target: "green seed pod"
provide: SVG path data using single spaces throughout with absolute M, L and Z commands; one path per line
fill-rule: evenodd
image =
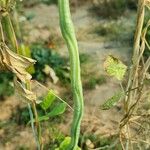
M 71 19 L 70 9 L 69 4 L 69 0 L 58 0 L 59 11 L 60 23 L 61 31 L 67 45 L 70 58 L 71 78 L 72 90 L 73 94 L 74 106 L 74 114 L 71 131 L 71 139 L 69 147 L 68 146 L 67 150 L 76 150 L 78 143 L 80 132 L 81 118 L 82 120 L 84 105 L 83 100 L 83 96 L 81 80 L 80 73 L 80 64 L 79 55 L 78 46 L 74 29 L 73 23 Z

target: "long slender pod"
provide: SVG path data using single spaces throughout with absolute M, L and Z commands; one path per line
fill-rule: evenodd
M 58 0 L 59 9 L 60 25 L 62 34 L 66 42 L 69 52 L 70 57 L 71 75 L 71 82 L 73 95 L 74 105 L 74 113 L 71 131 L 71 142 L 68 148 L 68 150 L 75 150 L 77 147 L 79 137 L 80 133 L 80 129 L 81 121 L 83 114 L 84 103 L 83 102 L 83 96 L 81 80 L 80 73 L 80 64 L 79 57 L 78 46 L 76 38 L 73 24 L 71 18 L 69 3 L 69 0 Z

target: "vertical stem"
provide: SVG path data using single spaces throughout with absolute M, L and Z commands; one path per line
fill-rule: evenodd
M 71 142 L 67 150 L 76 150 L 79 138 L 80 133 L 80 129 L 81 121 L 83 114 L 83 106 L 84 108 L 83 100 L 83 96 L 81 80 L 80 73 L 80 64 L 79 57 L 78 46 L 76 38 L 73 24 L 71 18 L 69 3 L 69 0 L 58 0 L 59 10 L 60 23 L 61 31 L 68 48 L 70 58 L 71 78 L 71 82 L 73 95 L 74 105 L 74 113 L 71 131 Z
M 6 43 L 5 42 L 3 31 L 3 28 L 1 23 L 1 19 L 0 22 L 0 42 Z
M 11 21 L 10 16 L 8 12 L 7 12 L 3 14 L 2 17 L 2 21 L 3 27 L 6 32 L 7 37 L 9 41 L 10 41 L 14 51 L 17 52 L 18 52 L 18 44 L 15 33 L 13 26 Z
M 22 38 L 22 34 L 21 33 L 19 20 L 18 13 L 16 9 L 14 9 L 12 17 L 12 23 L 14 27 L 14 32 L 15 30 L 17 41 L 18 39 L 21 44 L 23 40 Z
M 145 0 L 139 0 L 138 3 L 138 12 L 137 21 L 135 35 L 134 41 L 133 54 L 133 64 L 136 63 L 137 59 L 139 55 L 140 43 L 141 35 L 144 21 L 144 17 L 145 11 L 144 12 L 145 4 Z
M 36 132 L 34 127 L 34 123 L 33 119 L 34 121 L 32 110 L 30 104 L 28 104 L 28 108 L 31 122 L 31 126 L 34 137 L 36 142 L 37 148 L 39 150 L 40 150 L 40 144 L 38 139 L 36 135 Z
M 32 102 L 32 107 L 35 119 L 35 124 L 37 131 L 37 136 L 40 147 L 40 150 L 44 149 L 43 148 L 42 139 L 41 132 L 41 128 L 40 123 L 38 119 L 38 113 L 36 107 L 36 103 L 34 102 Z M 30 90 L 31 90 L 31 86 L 30 81 L 27 81 L 26 86 L 27 89 Z
M 36 107 L 36 104 L 34 103 L 32 103 L 32 108 L 34 113 L 35 119 L 35 124 L 37 131 L 38 140 L 40 144 L 40 150 L 44 149 L 43 148 L 42 140 L 41 131 L 41 127 L 38 119 L 38 115 Z
M 132 65 L 129 75 L 128 83 L 127 86 L 126 91 L 129 91 L 129 92 L 126 98 L 126 101 L 128 106 L 126 106 L 126 112 L 128 111 L 131 99 L 134 99 L 134 97 L 132 97 L 136 91 L 136 90 L 132 92 L 130 92 L 130 88 L 131 89 L 136 87 L 137 85 L 138 87 L 138 67 L 139 65 L 138 60 L 140 52 L 140 42 L 142 31 L 144 20 L 145 9 L 144 11 L 145 0 L 139 0 L 138 5 L 138 12 L 136 28 L 134 42 L 133 50 Z
M 138 10 L 137 21 L 135 35 L 134 39 L 133 54 L 132 61 L 132 65 L 130 69 L 126 91 L 128 91 L 128 93 L 125 99 L 124 110 L 125 108 L 125 122 L 123 126 L 124 126 L 125 130 L 128 135 L 128 138 L 126 142 L 126 150 L 128 150 L 130 145 L 130 149 L 132 149 L 132 144 L 130 140 L 130 134 L 129 125 L 128 121 L 131 116 L 131 115 L 135 109 L 135 107 L 140 99 L 141 99 L 141 87 L 138 90 L 140 90 L 140 93 L 137 94 L 137 90 L 138 89 L 136 89 L 132 91 L 131 89 L 133 89 L 136 87 L 137 87 L 141 86 L 141 84 L 139 80 L 139 72 L 138 72 L 140 60 L 141 55 L 140 51 L 141 43 L 141 38 L 144 21 L 145 9 L 145 0 L 139 0 L 138 3 Z M 127 119 L 126 117 L 127 114 Z M 122 131 L 122 126 L 121 129 Z

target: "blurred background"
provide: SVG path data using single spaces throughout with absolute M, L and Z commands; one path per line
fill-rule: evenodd
M 100 109 L 100 106 L 120 88 L 118 81 L 112 78 L 108 77 L 104 70 L 103 64 L 107 55 L 112 55 L 120 59 L 127 65 L 129 65 L 131 60 L 133 40 L 136 22 L 137 0 L 70 0 L 72 16 L 77 36 L 80 51 L 81 71 L 84 92 L 85 112 L 81 127 L 80 147 L 84 150 L 100 148 L 107 150 L 121 150 L 121 146 L 118 142 L 117 135 L 118 125 L 123 113 L 121 108 L 121 104 L 119 104 L 110 110 L 106 111 Z M 16 31 L 19 41 L 24 43 L 24 48 L 31 53 L 31 57 L 37 60 L 37 62 L 32 70 L 33 79 L 37 80 L 48 88 L 57 91 L 60 97 L 72 106 L 73 105 L 72 96 L 70 89 L 69 66 L 68 51 L 61 35 L 59 24 L 59 18 L 57 4 L 56 0 L 24 0 L 18 2 L 16 6 L 17 18 L 19 25 L 19 30 Z M 35 144 L 31 128 L 28 122 L 30 119 L 27 107 L 27 105 L 14 95 L 13 80 L 13 75 L 8 72 L 0 72 L 0 150 L 35 150 Z M 67 137 L 70 132 L 70 125 L 72 121 L 72 111 L 67 107 L 62 114 L 54 117 L 50 117 L 47 121 L 42 122 L 42 127 L 44 146 L 44 150 L 53 150 L 60 145 L 66 135 Z M 40 116 L 44 113 L 42 109 L 38 106 L 38 112 Z M 46 89 L 37 85 L 39 91 L 43 91 Z M 149 19 L 149 15 L 147 10 L 145 21 Z M 149 51 L 146 50 L 145 57 L 149 56 Z M 149 31 L 147 34 L 147 38 L 149 38 Z

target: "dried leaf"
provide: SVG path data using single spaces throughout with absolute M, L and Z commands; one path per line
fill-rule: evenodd
M 149 7 L 150 7 L 150 0 L 146 0 L 145 3 L 146 6 Z
M 0 62 L 1 63 L 0 66 L 2 66 L 6 69 L 14 73 L 17 77 L 18 78 L 23 82 L 24 82 L 24 83 L 32 78 L 32 76 L 26 71 L 26 67 L 27 68 L 35 63 L 36 61 L 32 59 L 22 56 L 19 55 L 15 53 L 10 50 L 9 49 L 6 45 L 1 45 L 0 52 L 1 61 Z
M 49 90 L 49 89 L 37 81 L 35 80 L 31 80 L 30 83 L 31 90 L 36 94 L 37 100 L 36 98 L 36 103 L 39 104 L 43 101 L 43 97 L 44 97 L 48 94 Z
M 126 72 L 127 68 L 127 66 L 123 64 L 120 60 L 110 55 L 109 55 L 104 63 L 104 67 L 107 73 L 111 76 L 113 76 L 119 80 L 122 80 Z
M 33 94 L 33 92 L 28 90 L 18 81 L 17 80 L 17 79 L 14 80 L 15 90 L 16 94 L 19 95 L 20 98 L 23 102 L 28 103 L 36 102 L 36 96 L 34 92 Z

